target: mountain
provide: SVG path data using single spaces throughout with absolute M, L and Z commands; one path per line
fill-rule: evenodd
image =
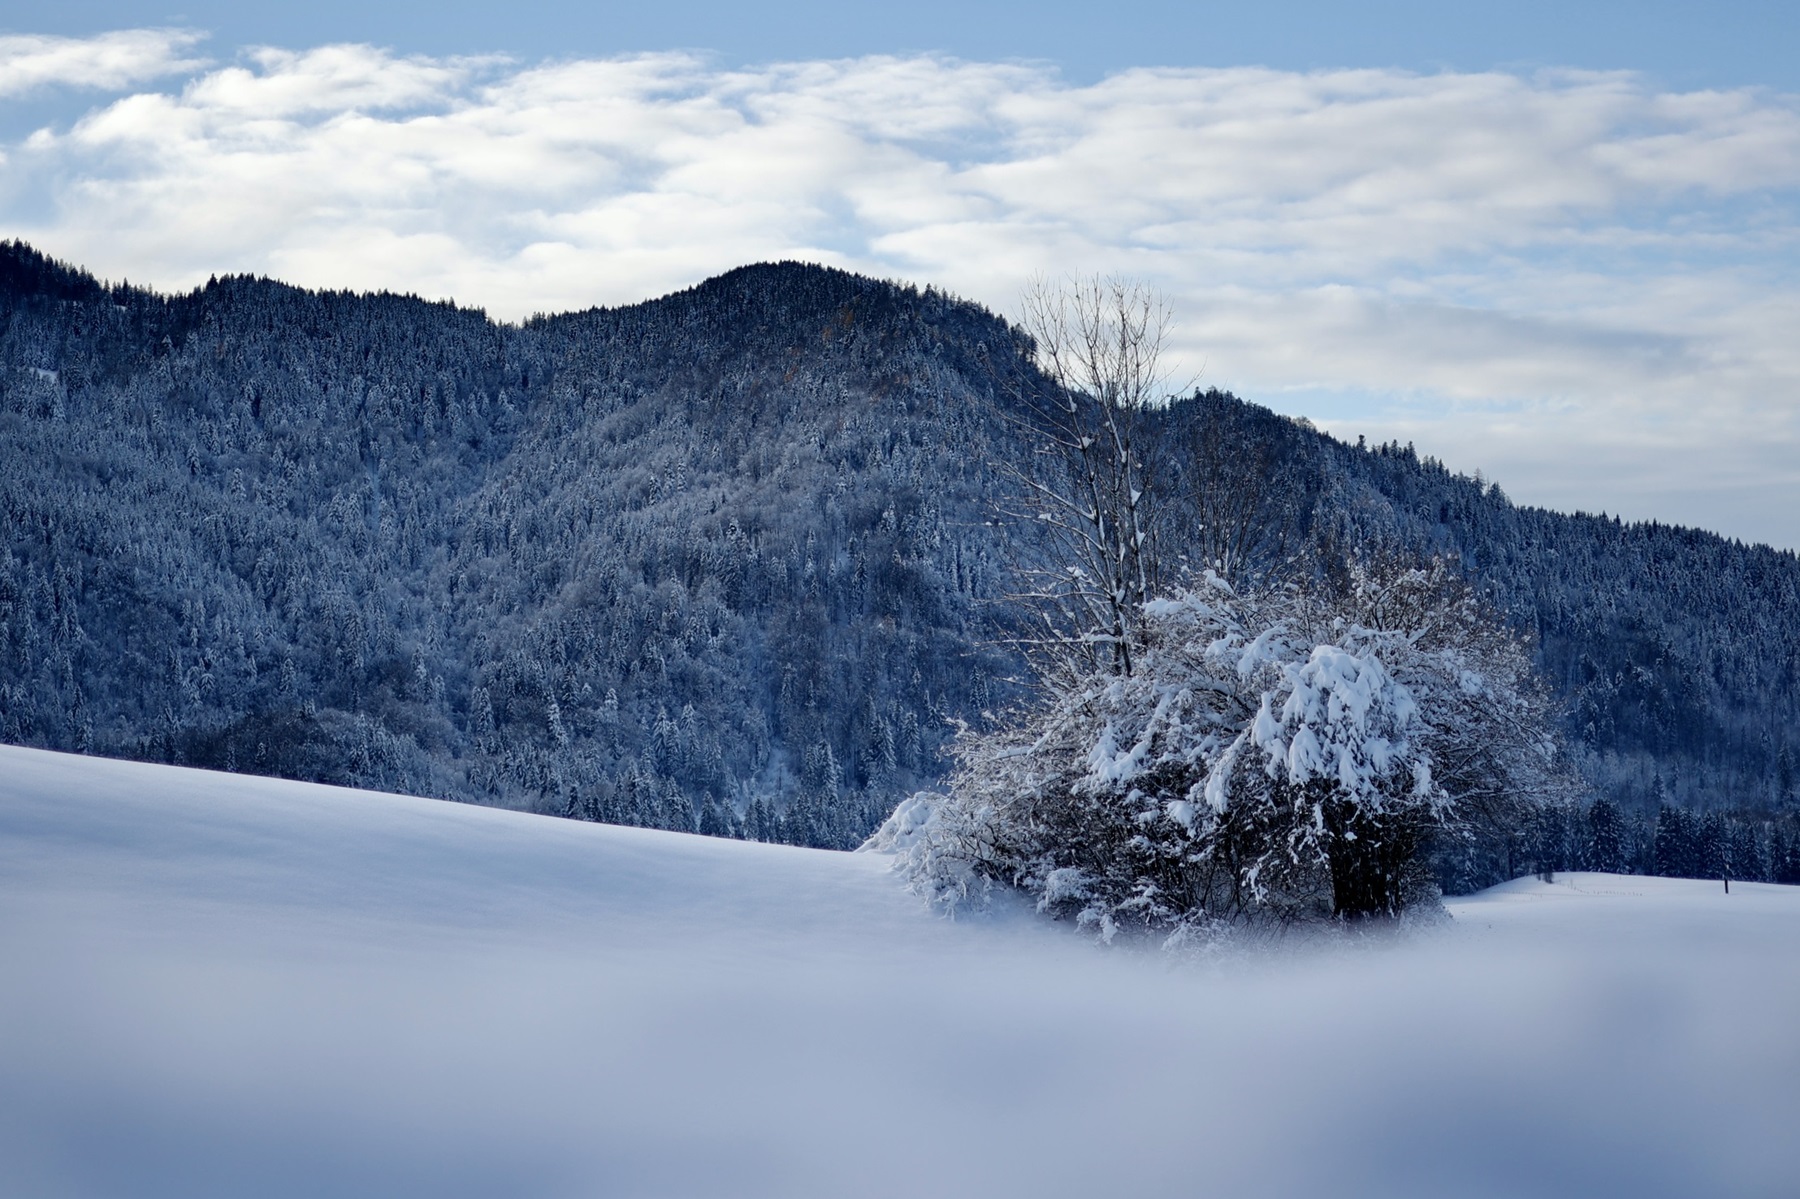
M 982 605 L 1002 592 L 995 544 L 978 518 L 987 505 L 984 339 L 1010 347 L 1012 333 L 992 316 L 951 300 L 799 264 L 746 268 L 656 303 L 500 327 L 474 312 L 402 297 L 314 293 L 240 277 L 177 298 L 99 285 L 15 245 L 5 263 L 1 504 L 11 536 L 0 584 L 0 739 L 376 787 L 672 827 L 782 806 L 799 839 L 840 845 L 860 839 L 895 793 L 935 777 L 951 718 L 975 716 L 1008 666 L 983 644 L 992 624 Z
M 846 847 L 860 839 L 902 793 L 938 780 L 952 729 L 1024 695 L 1022 663 L 1007 648 L 1009 563 L 1032 550 L 1030 530 L 995 520 L 1003 483 L 989 464 L 1030 453 L 1008 397 L 1038 385 L 1020 334 L 990 312 L 941 294 L 795 262 L 747 267 L 647 304 L 497 324 L 478 311 L 401 296 L 314 292 L 237 276 L 177 296 L 113 286 L 10 242 L 0 263 L 0 741 L 392 790 L 618 822 Z M 1593 787 L 1638 811 L 1663 801 L 1769 810 L 1794 803 L 1800 728 L 1800 561 L 1693 530 L 1528 509 L 1401 446 L 1353 447 L 1221 392 L 1178 401 L 1158 418 L 1181 451 L 1165 467 L 1176 541 L 1195 560 L 1211 555 L 1210 497 L 1254 478 L 1250 546 L 1321 571 L 1367 547 L 1450 554 L 1536 644 Z

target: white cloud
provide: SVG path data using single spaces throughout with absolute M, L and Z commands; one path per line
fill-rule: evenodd
M 182 97 L 192 109 L 249 120 L 368 110 L 396 110 L 441 101 L 467 82 L 471 68 L 495 64 L 495 60 L 453 60 L 442 62 L 419 58 L 398 59 L 365 45 L 334 45 L 299 53 L 260 47 L 248 55 L 252 65 L 224 68 L 195 80 Z
M 41 35 L 0 35 L 0 99 L 58 85 L 113 90 L 200 67 L 203 62 L 184 53 L 203 38 L 189 31 L 151 29 L 113 32 L 86 39 Z
M 1800 546 L 1791 461 L 1800 461 L 1800 274 L 1800 109 L 1794 98 L 1756 91 L 1665 94 L 1626 73 L 1416 75 L 1392 71 L 1140 70 L 1073 87 L 1048 68 L 911 56 L 722 70 L 687 54 L 533 64 L 399 57 L 363 46 L 253 52 L 232 66 L 194 71 L 175 88 L 126 94 L 64 127 L 7 145 L 0 225 L 107 275 L 183 287 L 225 270 L 264 272 L 305 284 L 407 290 L 483 304 L 501 316 L 643 299 L 750 260 L 795 256 L 944 285 L 1005 310 L 1031 273 L 1102 270 L 1145 275 L 1176 299 L 1185 368 L 1251 397 L 1296 407 L 1332 396 L 1334 428 L 1405 436 L 1500 479 L 1517 498 L 1689 520 Z

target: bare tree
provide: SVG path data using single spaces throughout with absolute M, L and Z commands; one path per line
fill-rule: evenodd
M 1048 558 L 1023 570 L 1024 590 L 1017 598 L 1036 601 L 1045 623 L 1025 640 L 1054 651 L 1051 658 L 1076 669 L 1099 665 L 1118 675 L 1131 675 L 1144 603 L 1158 593 L 1161 570 L 1157 528 L 1159 448 L 1152 406 L 1166 398 L 1163 354 L 1171 324 L 1170 308 L 1160 295 L 1140 282 L 1096 276 L 1055 284 L 1039 280 L 1023 296 L 1022 328 L 1032 340 L 1035 362 L 1050 386 L 1018 390 L 1013 418 L 1023 424 L 1036 448 L 1027 461 L 998 464 L 1017 487 L 1007 514 L 1036 523 L 1044 533 Z

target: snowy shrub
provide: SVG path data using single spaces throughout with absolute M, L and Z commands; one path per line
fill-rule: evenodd
M 1042 911 L 1076 920 L 1109 941 L 1124 928 L 1182 937 L 1217 924 L 1391 915 L 1437 897 L 1422 855 L 1433 840 L 1453 839 L 1560 785 L 1557 751 L 1526 651 L 1441 563 L 1424 568 L 1354 567 L 1338 583 L 1238 591 L 1210 573 L 1199 589 L 1145 606 L 1135 671 L 1070 676 L 1039 704 L 993 732 L 963 732 L 948 794 L 908 812 L 907 865 L 921 890 L 956 901 L 986 881 L 1018 886 L 1035 896 Z

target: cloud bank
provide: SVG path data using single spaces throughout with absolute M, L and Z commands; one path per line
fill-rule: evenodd
M 186 35 L 134 32 L 90 40 L 0 40 L 0 94 L 73 81 L 114 92 L 76 117 L 1 146 L 0 229 L 108 275 L 181 288 L 226 271 L 265 273 L 306 285 L 413 291 L 483 305 L 499 317 L 645 299 L 748 261 L 797 257 L 942 286 L 1008 311 L 1030 275 L 1098 271 L 1143 275 L 1173 297 L 1184 371 L 1345 432 L 1414 440 L 1462 469 L 1482 468 L 1522 500 L 1703 524 L 1743 537 L 1800 546 L 1800 272 L 1800 99 L 1755 90 L 1667 94 L 1628 74 L 1410 74 L 1396 71 L 1136 70 L 1077 87 L 1046 66 L 909 56 L 722 69 L 689 54 L 542 63 L 409 57 L 361 46 L 254 50 L 221 67 L 188 64 Z

